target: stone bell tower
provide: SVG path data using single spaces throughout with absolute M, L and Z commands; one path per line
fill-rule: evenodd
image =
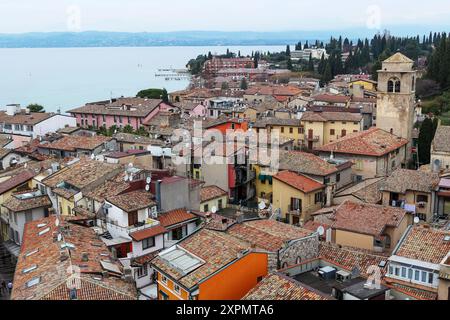
M 409 141 L 407 153 L 407 158 L 410 159 L 411 155 L 411 149 L 412 135 L 414 123 L 416 101 L 415 103 L 416 72 L 413 68 L 414 61 L 400 53 L 396 53 L 382 63 L 382 70 L 378 71 L 377 113 L 377 127 L 378 127 L 397 136 L 407 139 Z

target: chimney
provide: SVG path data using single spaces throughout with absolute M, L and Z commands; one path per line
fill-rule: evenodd
M 333 198 L 333 194 L 332 192 L 333 186 L 329 185 L 326 188 L 326 207 L 331 207 L 332 202 Z
M 157 180 L 155 184 L 155 193 L 157 205 L 158 211 L 159 213 L 161 210 L 161 186 L 162 180 Z
M 84 262 L 88 262 L 89 260 L 89 254 L 85 252 L 83 253 L 82 254 L 82 259 L 80 259 Z

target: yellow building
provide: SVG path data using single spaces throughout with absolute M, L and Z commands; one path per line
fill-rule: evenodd
M 200 212 L 211 212 L 212 208 L 216 208 L 216 212 L 217 211 L 221 210 L 227 207 L 228 201 L 228 193 L 224 190 L 217 186 L 206 186 L 201 189 L 200 196 L 201 201 L 200 206 Z
M 411 222 L 410 216 L 404 209 L 377 205 L 357 203 L 346 201 L 339 206 L 323 209 L 317 212 L 313 213 L 313 221 L 327 228 L 331 228 L 332 232 L 330 241 L 339 245 L 373 251 L 389 253 L 396 247 Z
M 32 170 L 23 170 L 23 171 L 14 175 L 5 176 L 0 178 L 0 222 L 1 226 L 0 231 L 0 236 L 4 241 L 9 240 L 9 214 L 7 209 L 3 207 L 3 203 L 11 198 L 12 194 L 22 191 L 30 189 L 32 185 L 31 181 L 35 174 Z
M 291 224 L 297 225 L 308 221 L 311 213 L 322 208 L 325 196 L 324 193 L 326 186 L 318 182 L 303 175 L 288 171 L 282 171 L 273 177 L 273 208 L 281 210 L 280 211 L 281 218 Z
M 298 146 L 302 145 L 304 136 L 304 131 L 299 120 L 293 119 L 266 118 L 257 122 L 253 127 L 257 133 L 261 133 L 266 132 L 261 130 L 267 130 L 268 135 L 274 132 L 278 132 L 281 137 L 294 141 L 294 145 Z
M 376 91 L 377 89 L 377 82 L 372 80 L 366 79 L 359 79 L 357 80 L 351 81 L 349 84 L 349 88 L 351 88 L 354 86 L 359 86 L 363 88 L 365 90 L 372 91 Z
M 438 173 L 414 170 L 397 169 L 382 183 L 381 188 L 383 205 L 401 207 L 407 207 L 409 211 L 413 211 L 417 217 L 424 221 L 430 222 L 433 221 L 436 204 L 436 193 L 438 189 L 440 178 Z
M 302 114 L 301 125 L 304 129 L 303 144 L 306 148 L 310 150 L 335 141 L 349 134 L 362 131 L 363 127 L 363 118 L 361 114 L 348 112 L 318 112 L 308 111 Z

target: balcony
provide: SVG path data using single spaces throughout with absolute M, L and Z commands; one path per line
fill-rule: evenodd
M 320 141 L 320 136 L 309 135 L 305 135 L 305 141 L 312 142 L 316 142 Z
M 288 213 L 290 214 L 297 215 L 301 215 L 302 213 L 302 209 L 301 207 L 299 208 L 296 206 L 289 205 L 288 208 Z
M 160 224 L 160 222 L 156 220 L 150 219 L 148 219 L 144 221 L 139 222 L 136 224 L 131 226 L 127 226 L 119 225 L 117 221 L 112 220 L 106 217 L 105 221 L 107 225 L 107 229 L 110 230 L 110 228 L 114 229 L 119 232 L 122 233 L 131 234 L 135 232 L 145 230 L 156 226 Z

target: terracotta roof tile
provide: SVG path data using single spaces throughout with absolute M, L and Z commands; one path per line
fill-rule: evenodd
M 278 273 L 272 273 L 267 276 L 248 293 L 242 300 L 329 300 L 330 298 L 315 290 L 291 278 Z
M 200 192 L 201 203 L 202 202 L 204 202 L 221 197 L 228 195 L 228 193 L 219 187 L 217 186 L 206 186 L 208 187 L 203 187 Z
M 431 192 L 436 189 L 439 184 L 440 179 L 439 174 L 430 172 L 414 170 L 400 169 L 396 169 L 381 185 L 381 190 L 404 194 L 408 191 L 417 191 L 427 193 Z
M 300 175 L 296 173 L 288 171 L 283 171 L 272 177 L 278 180 L 295 188 L 305 193 L 308 193 L 319 190 L 326 188 L 324 185 L 318 182 L 303 175 Z
M 412 227 L 394 254 L 403 257 L 435 264 L 439 264 L 447 255 L 450 251 L 450 241 L 444 241 L 445 236 L 450 236 L 450 232 L 421 226 Z
M 316 148 L 317 151 L 362 155 L 375 156 L 382 156 L 398 149 L 405 145 L 409 142 L 405 139 L 398 137 L 378 128 L 373 127 L 368 130 L 348 135 L 334 142 L 325 145 L 321 147 Z
M 154 196 L 150 193 L 143 190 L 134 191 L 113 196 L 109 196 L 106 200 L 111 203 L 118 207 L 126 212 L 130 212 L 137 211 L 142 209 L 149 208 L 156 205 L 156 203 L 154 200 Z
M 145 239 L 153 237 L 157 235 L 163 234 L 168 232 L 168 230 L 162 226 L 158 225 L 147 229 L 135 232 L 130 234 L 131 238 L 136 241 L 141 241 Z
M 104 270 L 101 262 L 105 261 L 115 265 L 120 273 L 120 266 L 113 261 L 107 248 L 102 242 L 98 240 L 93 229 L 66 222 L 63 217 L 59 217 L 59 226 L 56 226 L 57 215 L 35 221 L 26 224 L 21 251 L 16 268 L 12 298 L 14 300 L 30 299 L 35 300 L 45 299 L 56 300 L 68 299 L 69 293 L 67 282 L 70 276 L 67 270 L 72 266 L 78 267 L 81 275 L 81 288 L 77 290 L 78 299 L 95 300 L 120 300 L 137 299 L 136 291 L 133 285 L 119 278 L 120 274 L 110 273 L 109 277 L 101 277 L 100 275 Z M 32 286 L 27 286 L 28 281 L 39 278 L 39 282 Z M 62 241 L 55 241 L 56 236 L 60 232 Z M 23 270 L 36 266 L 34 270 L 24 273 Z M 73 248 L 64 247 L 64 244 L 71 244 Z
M 157 219 L 158 220 L 160 221 L 161 225 L 167 228 L 169 228 L 174 225 L 192 220 L 197 218 L 197 216 L 196 216 L 191 213 L 190 213 L 184 209 L 176 209 L 178 210 L 174 210 L 164 213 L 160 214 Z
M 406 212 L 404 209 L 385 206 L 366 204 L 358 204 L 347 201 L 337 207 L 331 219 L 334 221 L 331 228 L 375 236 L 376 238 L 380 237 L 387 226 L 397 227 L 406 216 Z
M 85 150 L 92 150 L 108 142 L 112 139 L 111 137 L 99 136 L 65 136 L 51 143 L 44 144 L 40 144 L 39 148 L 51 149 L 55 150 L 74 151 L 78 149 Z

